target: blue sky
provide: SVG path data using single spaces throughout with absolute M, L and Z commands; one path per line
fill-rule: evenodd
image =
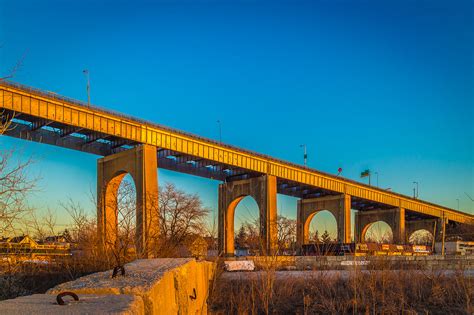
M 473 213 L 474 205 L 463 192 L 474 196 L 474 119 L 473 1 L 146 1 L 0 1 L 0 73 L 6 73 L 23 54 L 24 61 L 15 81 L 86 101 L 85 80 L 81 70 L 90 70 L 92 103 L 111 109 L 215 139 L 219 136 L 216 120 L 222 121 L 222 137 L 224 142 L 302 164 L 302 142 L 308 145 L 309 166 L 332 173 L 342 166 L 344 176 L 358 180 L 361 171 L 368 168 L 379 173 L 379 185 L 411 196 L 414 181 L 420 182 L 420 198 L 455 208 L 459 198 L 461 210 Z M 28 143 L 1 137 L 1 147 L 20 147 L 24 155 L 34 154 L 38 159 L 34 170 L 44 178 L 32 202 L 39 207 L 56 209 L 58 202 L 70 197 L 87 202 L 89 190 L 95 190 L 95 156 L 53 147 Z M 201 195 L 206 205 L 215 210 L 219 183 L 159 170 L 160 182 L 173 181 L 181 188 Z M 281 212 L 294 218 L 296 201 L 292 198 L 280 198 Z

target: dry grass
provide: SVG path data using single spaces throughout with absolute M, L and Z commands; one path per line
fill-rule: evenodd
M 210 310 L 215 314 L 471 314 L 474 310 L 472 303 L 473 293 L 472 280 L 460 272 L 451 275 L 447 275 L 411 270 L 353 270 L 345 277 L 333 272 L 311 272 L 299 277 L 286 277 L 276 276 L 275 270 L 266 270 L 250 278 L 241 277 L 238 281 L 221 275 L 216 280 L 209 298 Z
M 64 258 L 48 264 L 38 264 L 23 262 L 4 263 L 0 264 L 0 300 L 15 298 L 15 297 L 45 292 L 50 288 L 58 284 L 72 280 L 77 278 L 103 269 L 82 259 L 73 260 L 70 258 Z

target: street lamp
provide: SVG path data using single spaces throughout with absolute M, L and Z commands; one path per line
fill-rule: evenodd
M 85 69 L 86 70 L 83 70 L 84 75 L 86 76 L 87 82 L 87 93 L 88 101 L 88 105 L 90 108 L 90 83 L 89 70 Z
M 302 144 L 299 146 L 304 148 L 304 166 L 307 166 L 307 149 L 306 144 Z
M 374 172 L 376 176 L 376 186 L 379 187 L 379 173 L 378 172 Z
M 459 199 L 455 199 L 457 200 L 457 210 L 460 211 L 460 200 Z
M 412 183 L 416 185 L 416 189 L 415 187 L 413 188 L 414 194 L 413 198 L 418 199 L 419 193 L 419 183 L 415 181 Z

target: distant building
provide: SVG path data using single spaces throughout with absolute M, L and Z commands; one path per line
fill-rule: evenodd
M 0 255 L 4 256 L 6 255 L 11 256 L 28 257 L 30 258 L 40 256 L 69 256 L 71 253 L 70 248 L 70 244 L 65 242 L 45 242 L 41 243 L 36 241 L 28 235 L 19 236 L 7 238 L 2 237 L 0 240 Z
M 445 242 L 445 254 L 450 255 L 470 255 L 474 254 L 474 241 L 464 241 L 458 240 L 456 241 L 449 241 Z M 435 247 L 437 255 L 438 254 L 442 253 L 442 243 L 440 242 L 436 242 Z
M 42 243 L 46 244 L 47 242 L 48 244 L 55 243 L 69 243 L 65 236 L 61 235 L 57 235 L 59 236 L 51 236 L 45 237 Z

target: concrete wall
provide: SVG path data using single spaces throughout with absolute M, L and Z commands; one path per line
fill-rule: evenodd
M 188 258 L 169 258 L 165 259 L 149 259 L 137 260 L 125 265 L 125 275 L 112 278 L 112 271 L 98 272 L 57 286 L 51 289 L 44 295 L 37 295 L 0 302 L 0 313 L 3 314 L 4 306 L 13 311 L 8 314 L 38 314 L 38 312 L 23 312 L 25 308 L 35 310 L 30 306 L 35 305 L 41 314 L 61 314 L 65 310 L 73 310 L 75 314 L 101 314 L 105 313 L 128 314 L 207 314 L 207 300 L 210 280 L 212 280 L 215 270 L 215 264 L 207 261 L 198 261 Z M 80 298 L 79 302 L 72 302 L 66 306 L 59 306 L 54 302 L 57 294 L 66 291 L 75 292 Z M 115 301 L 114 306 L 120 306 L 119 311 L 115 312 L 105 311 L 104 307 L 98 308 L 98 312 L 90 312 L 94 309 L 90 304 L 99 305 L 97 299 L 105 301 L 103 306 L 106 307 L 107 301 Z
M 429 256 L 377 256 L 365 257 L 343 256 L 263 256 L 230 258 L 226 258 L 226 260 L 244 260 L 246 259 L 254 261 L 256 268 L 260 270 L 272 269 L 281 270 L 341 270 L 353 268 L 354 264 L 358 264 L 362 269 L 377 268 L 406 269 L 437 270 L 474 270 L 474 255 L 458 256 L 449 256 L 431 255 Z
M 409 269 L 432 270 L 470 270 L 474 269 L 474 255 L 466 256 L 448 256 L 444 257 L 439 255 L 432 255 L 428 256 L 389 256 L 367 257 L 335 256 L 299 256 L 295 257 L 295 265 L 297 270 L 341 270 L 354 268 L 355 264 L 359 265 L 361 269 Z

